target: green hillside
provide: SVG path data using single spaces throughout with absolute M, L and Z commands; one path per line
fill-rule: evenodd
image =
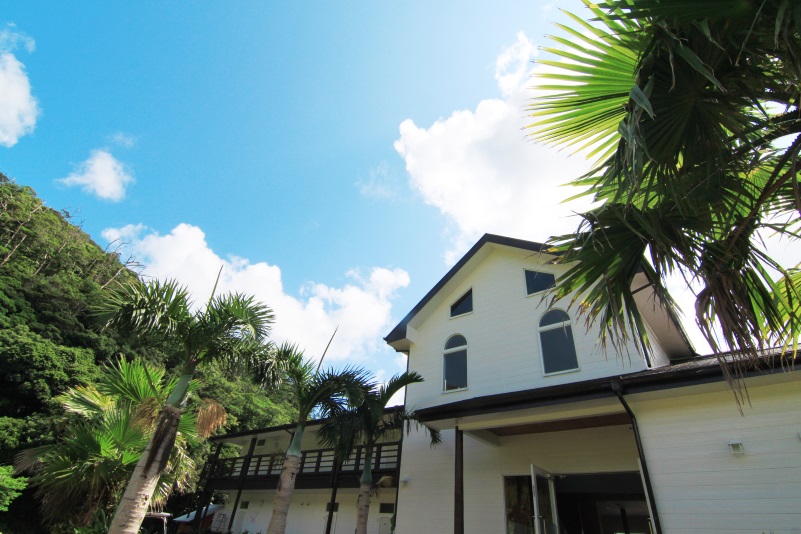
M 70 214 L 46 207 L 31 188 L 19 185 L 0 173 L 0 361 L 3 371 L 0 375 L 0 465 L 12 464 L 15 454 L 22 449 L 53 442 L 69 421 L 54 398 L 70 387 L 91 382 L 101 366 L 117 353 L 130 358 L 138 357 L 173 369 L 169 354 L 176 354 L 168 346 L 144 345 L 135 339 L 124 339 L 114 331 L 101 329 L 92 318 L 91 310 L 102 298 L 107 288 L 136 275 L 121 262 L 118 254 L 99 246 L 75 224 Z M 293 415 L 284 394 L 260 389 L 250 377 L 228 372 L 221 368 L 207 367 L 199 375 L 204 385 L 199 396 L 213 398 L 225 407 L 229 416 L 225 432 L 288 423 Z M 8 512 L 0 512 L 0 533 L 59 531 L 39 524 L 31 489 L 12 503 Z M 192 453 L 200 467 L 207 449 L 205 445 Z M 191 501 L 191 495 L 175 499 L 172 505 L 177 508 Z

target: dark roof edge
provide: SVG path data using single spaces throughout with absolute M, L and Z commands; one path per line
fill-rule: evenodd
M 509 237 L 486 233 L 471 248 L 418 303 L 384 339 L 388 344 L 406 338 L 406 327 L 413 317 L 423 309 L 428 303 L 485 244 L 490 243 L 508 246 L 520 249 L 538 252 L 545 252 L 547 248 L 545 244 Z
M 725 377 L 716 357 L 708 356 L 693 360 L 689 363 L 673 365 L 626 375 L 619 375 L 541 388 L 484 396 L 416 410 L 418 416 L 422 422 L 428 422 L 474 415 L 546 406 L 614 396 L 610 382 L 618 382 L 622 385 L 624 394 L 633 394 L 700 384 L 724 381 Z M 765 358 L 765 364 L 759 368 L 753 368 L 743 373 L 742 378 L 785 372 L 781 363 L 782 356 L 774 354 Z M 731 369 L 731 363 L 726 363 Z
M 297 422 L 281 425 L 237 432 L 214 436 L 209 438 L 209 441 L 216 442 L 234 438 L 260 434 L 271 432 L 286 431 L 294 431 L 297 426 Z M 306 427 L 314 426 L 322 424 L 327 419 L 323 418 L 307 421 Z M 390 407 L 385 409 L 385 414 L 389 414 L 393 413 L 402 407 L 402 405 Z

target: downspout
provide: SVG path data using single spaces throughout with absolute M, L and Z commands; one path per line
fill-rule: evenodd
M 613 379 L 610 383 L 611 388 L 617 397 L 630 418 L 632 427 L 634 433 L 646 491 L 647 497 L 651 505 L 652 519 L 653 520 L 654 534 L 662 534 L 662 530 L 650 477 L 646 461 L 636 418 L 634 414 L 623 395 L 622 383 Z

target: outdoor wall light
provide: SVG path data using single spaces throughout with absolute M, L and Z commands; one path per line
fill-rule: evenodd
M 730 452 L 735 456 L 741 456 L 744 454 L 744 450 L 742 442 L 736 441 L 729 441 L 728 445 Z
M 408 477 L 406 478 L 402 478 L 400 481 L 402 486 L 407 486 L 410 480 Z

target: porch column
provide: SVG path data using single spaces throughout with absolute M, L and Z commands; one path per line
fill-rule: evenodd
M 340 463 L 337 457 L 335 455 L 334 459 L 332 483 L 332 490 L 326 522 L 325 534 L 331 534 L 333 519 L 334 509 L 336 501 L 338 486 L 338 482 L 340 467 Z
M 237 492 L 227 530 L 230 531 L 232 530 L 237 508 L 238 508 L 244 484 L 249 468 L 253 453 L 255 449 L 257 441 L 257 435 L 251 439 L 250 446 L 247 455 L 243 460 Z
M 455 431 L 455 476 L 454 499 L 454 534 L 464 534 L 464 490 L 463 467 L 463 431 L 456 426 Z

